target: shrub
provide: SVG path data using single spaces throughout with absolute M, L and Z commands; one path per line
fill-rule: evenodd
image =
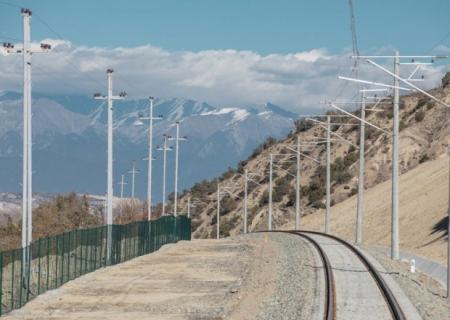
M 294 120 L 295 132 L 297 133 L 304 132 L 308 130 L 314 125 L 313 121 L 309 120 L 306 120 L 306 118 L 302 118 L 295 121 Z
M 428 99 L 423 97 L 424 98 L 420 98 L 417 103 L 416 108 L 417 109 L 418 109 L 425 105 L 426 104 Z
M 422 110 L 418 111 L 415 114 L 415 118 L 416 122 L 420 122 L 424 119 L 425 115 L 425 112 Z
M 423 154 L 419 160 L 419 163 L 423 163 L 429 160 L 429 156 L 427 154 Z
M 317 201 L 313 203 L 312 206 L 317 209 L 325 209 L 326 207 L 326 206 L 323 202 L 319 201 Z
M 427 107 L 427 111 L 428 110 L 432 109 L 435 105 L 435 102 L 433 101 L 429 101 L 426 106 Z

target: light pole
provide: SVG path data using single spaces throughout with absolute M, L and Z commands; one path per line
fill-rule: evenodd
M 172 150 L 172 147 L 167 147 L 167 140 L 170 137 L 164 134 L 163 136 L 164 138 L 164 142 L 163 147 L 157 147 L 157 150 L 162 151 L 163 151 L 163 193 L 162 210 L 162 214 L 164 217 L 165 211 L 165 205 L 166 201 L 165 197 L 166 185 L 165 187 L 166 175 L 166 152 Z
M 176 153 L 175 158 L 175 178 L 174 205 L 174 215 L 176 218 L 177 214 L 177 208 L 178 188 L 178 172 L 179 146 L 179 141 L 187 140 L 187 136 L 181 137 L 179 137 L 179 128 L 180 122 L 178 121 L 175 123 L 176 127 L 176 137 L 170 137 L 167 139 L 171 140 L 175 140 L 176 144 L 176 148 L 175 149 Z
M 153 117 L 153 103 L 154 99 L 151 95 L 149 98 L 149 117 L 138 116 L 140 117 L 133 125 L 140 125 L 144 124 L 139 120 L 149 120 L 149 141 L 148 154 L 148 158 L 142 158 L 149 161 L 148 166 L 148 186 L 147 191 L 148 213 L 148 221 L 152 220 L 151 219 L 151 202 L 152 174 L 152 161 L 155 160 L 152 156 L 153 144 L 153 120 L 160 120 L 163 118 L 161 114 L 157 117 Z
M 132 191 L 131 198 L 134 199 L 135 192 L 135 175 L 136 173 L 140 173 L 140 171 L 135 169 L 135 162 L 133 159 L 132 165 L 132 169 L 127 172 L 132 174 Z
M 99 93 L 94 93 L 94 99 L 107 100 L 108 124 L 108 141 L 107 164 L 107 226 L 108 230 L 107 247 L 107 260 L 111 259 L 112 231 L 113 192 L 113 100 L 119 100 L 125 99 L 126 93 L 122 92 L 117 96 L 113 96 L 113 72 L 112 68 L 107 70 L 108 88 L 108 96 L 103 96 Z

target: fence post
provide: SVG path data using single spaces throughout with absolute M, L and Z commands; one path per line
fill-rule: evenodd
M 78 277 L 77 276 L 77 269 L 78 251 L 78 229 L 75 229 L 75 237 L 74 254 L 74 278 Z
M 2 310 L 3 302 L 2 298 L 3 294 L 3 289 L 2 291 L 3 285 L 3 251 L 0 251 L 0 317 L 2 314 Z
M 23 265 L 24 261 L 23 261 L 25 256 L 26 258 L 26 256 L 22 251 L 21 258 L 21 269 L 19 291 L 19 307 L 23 306 L 22 305 L 22 291 L 24 279 L 23 275 L 24 271 L 24 267 Z M 27 250 L 24 248 L 22 248 L 22 250 Z
M 61 266 L 61 280 L 60 284 L 62 285 L 64 282 L 64 269 L 65 245 L 65 237 L 66 233 L 64 233 L 61 235 L 62 239 L 62 243 Z
M 31 270 L 32 270 L 31 266 L 33 259 L 33 243 L 30 243 L 28 247 L 29 253 L 29 257 L 28 261 L 29 261 L 27 268 L 28 268 L 27 273 L 27 277 L 26 298 L 26 302 L 30 301 L 29 300 L 29 296 L 31 287 Z
M 58 286 L 58 282 L 57 280 L 58 278 L 58 256 L 59 252 L 58 248 L 59 246 L 58 235 L 56 235 L 55 238 L 55 290 Z
M 38 284 L 37 293 L 39 296 L 40 292 L 41 276 L 41 238 L 39 238 L 38 241 Z M 1 316 L 1 311 L 0 314 Z
M 11 252 L 12 270 L 11 287 L 11 310 L 15 309 L 14 308 L 14 287 L 15 269 L 15 250 L 12 250 Z M 23 256 L 22 252 L 21 255 Z
M 47 291 L 49 290 L 49 282 L 50 264 L 50 239 L 51 238 L 47 237 L 47 250 L 46 254 L 47 262 L 47 279 L 46 283 Z
M 97 270 L 97 252 L 98 236 L 98 228 L 94 228 L 94 235 L 95 233 L 94 242 L 94 257 L 95 255 L 94 262 L 94 269 Z
M 100 253 L 101 251 L 100 256 L 101 260 L 101 264 L 104 268 L 106 265 L 106 260 L 104 265 L 103 262 L 102 264 L 104 256 L 103 253 L 103 235 L 104 227 L 102 227 L 104 226 L 100 227 L 101 235 L 100 233 L 101 242 Z
M 67 269 L 67 282 L 70 281 L 70 275 L 71 255 L 71 239 L 73 232 L 74 231 L 69 231 L 68 234 L 68 239 L 67 262 L 68 260 Z

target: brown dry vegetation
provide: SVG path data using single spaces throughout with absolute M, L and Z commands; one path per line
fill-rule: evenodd
M 59 194 L 52 200 L 44 202 L 33 210 L 33 241 L 39 239 L 61 234 L 68 231 L 95 227 L 103 225 L 105 220 L 103 208 L 93 209 L 90 205 L 87 194 L 79 195 L 75 192 L 64 195 Z M 139 199 L 124 199 L 115 205 L 113 216 L 113 224 L 125 224 L 136 221 L 147 220 L 147 202 L 142 203 Z M 12 249 L 21 248 L 22 218 L 15 223 L 10 215 L 5 214 L 6 223 L 0 225 L 0 251 Z M 159 218 L 161 213 L 161 208 L 157 206 L 152 217 L 155 219 Z

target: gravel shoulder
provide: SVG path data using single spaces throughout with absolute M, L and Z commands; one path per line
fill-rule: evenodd
M 316 267 L 316 259 L 313 248 L 300 238 L 285 234 L 268 234 L 268 241 L 264 241 L 264 233 L 243 235 L 219 240 L 193 240 L 165 246 L 155 253 L 137 258 L 119 265 L 98 270 L 69 282 L 56 290 L 50 291 L 36 298 L 22 308 L 3 317 L 7 319 L 142 319 L 209 319 L 259 319 L 321 319 L 323 300 L 320 279 L 321 268 Z M 393 277 L 418 311 L 423 319 L 450 319 L 450 305 L 441 284 L 420 272 L 409 273 L 409 264 L 394 260 L 372 248 L 363 246 L 363 250 L 368 252 L 386 269 L 386 273 Z
M 235 240 L 226 239 L 218 240 L 195 240 L 191 242 L 182 241 L 175 245 L 166 245 L 155 253 L 137 258 L 119 265 L 98 270 L 69 282 L 58 289 L 46 293 L 31 301 L 20 310 L 16 310 L 5 316 L 6 319 L 166 319 L 250 319 L 257 313 L 260 302 L 269 295 L 276 281 L 277 267 L 277 249 L 272 242 L 266 242 L 262 239 L 249 239 Z

